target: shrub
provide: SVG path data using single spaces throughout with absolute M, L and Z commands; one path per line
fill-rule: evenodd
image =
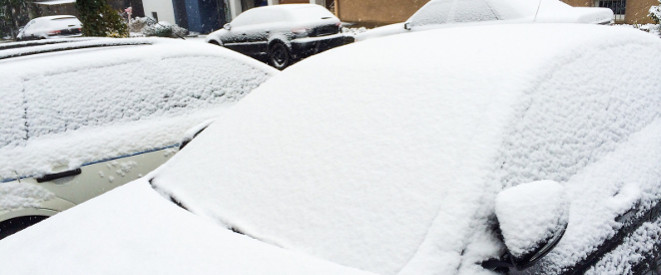
M 82 31 L 85 36 L 95 36 L 124 37 L 128 37 L 128 29 L 124 21 L 120 15 L 109 6 L 105 0 L 76 0 L 76 7 L 80 14 L 80 19 L 83 25 Z

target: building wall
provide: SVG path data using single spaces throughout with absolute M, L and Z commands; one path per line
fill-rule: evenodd
M 158 17 L 158 21 L 166 21 L 170 23 L 175 24 L 176 23 L 174 11 L 173 4 L 172 0 L 143 0 L 143 5 L 145 16 L 149 17 L 153 17 L 151 12 L 156 12 Z
M 363 26 L 372 27 L 406 21 L 409 17 L 430 0 L 408 0 L 404 1 L 400 0 L 335 0 L 335 7 L 337 16 L 344 22 L 353 22 Z
M 625 23 L 630 24 L 641 24 L 654 23 L 652 19 L 648 17 L 650 7 L 654 5 L 659 5 L 659 2 L 656 0 L 628 0 L 626 6 Z

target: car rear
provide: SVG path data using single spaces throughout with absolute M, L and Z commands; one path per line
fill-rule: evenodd
M 292 52 L 296 58 L 302 58 L 339 46 L 353 42 L 353 38 L 341 34 L 341 23 L 339 19 L 325 8 L 317 5 L 301 5 L 298 7 L 292 8 L 288 10 L 288 19 L 295 23 L 292 31 L 294 39 L 291 41 L 292 47 Z
M 80 21 L 76 17 L 72 16 L 64 16 L 62 17 L 55 17 L 51 19 L 47 22 L 48 30 L 46 33 L 49 37 L 76 36 L 82 36 L 82 25 Z

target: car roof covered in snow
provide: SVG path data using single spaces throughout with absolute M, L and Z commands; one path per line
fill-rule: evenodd
M 0 126 L 0 179 L 4 179 L 48 173 L 54 163 L 65 161 L 72 168 L 93 161 L 160 148 L 177 144 L 187 129 L 213 116 L 221 104 L 235 102 L 274 74 L 275 70 L 262 63 L 229 50 L 205 44 L 167 39 L 142 38 L 136 39 L 107 39 L 72 40 L 60 43 L 38 45 L 0 50 L 0 56 L 14 56 L 0 60 L 0 110 L 0 117 L 3 122 Z M 150 123 L 139 123 L 148 119 Z M 111 126 L 102 131 L 98 129 Z
M 476 24 L 528 23 L 534 22 L 541 23 L 585 23 L 606 24 L 611 23 L 614 17 L 612 10 L 605 8 L 580 8 L 572 7 L 558 0 L 541 0 L 537 1 L 523 0 L 432 0 L 427 3 L 403 23 L 397 23 L 376 28 L 356 35 L 356 40 L 360 40 L 407 32 L 406 27 L 412 30 L 420 30 Z
M 473 273 L 481 271 L 480 262 L 497 256 L 504 249 L 490 228 L 494 197 L 502 188 L 538 180 L 554 180 L 571 187 L 572 198 L 583 207 L 570 213 L 570 220 L 583 220 L 582 226 L 570 226 L 555 255 L 566 256 L 558 265 L 572 265 L 616 230 L 606 225 L 636 200 L 652 201 L 655 195 L 643 197 L 638 190 L 661 190 L 653 179 L 659 177 L 659 150 L 661 83 L 655 80 L 661 65 L 661 40 L 641 32 L 606 26 L 569 24 L 512 24 L 450 28 L 411 33 L 340 47 L 300 62 L 264 84 L 212 125 L 156 173 L 152 183 L 159 190 L 170 195 L 192 212 L 214 219 L 229 228 L 261 240 L 363 270 L 386 274 Z M 617 176 L 649 180 L 625 184 L 584 179 L 623 164 L 617 154 L 625 155 L 645 147 L 651 154 L 628 156 L 640 169 Z M 634 190 L 613 200 L 607 191 L 587 193 L 604 183 L 609 191 Z

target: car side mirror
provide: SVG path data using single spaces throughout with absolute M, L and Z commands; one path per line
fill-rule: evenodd
M 502 191 L 497 195 L 495 203 L 495 211 L 499 226 L 507 252 L 506 259 L 512 266 L 518 270 L 526 268 L 532 265 L 544 256 L 560 241 L 568 224 L 569 208 L 569 203 L 565 195 L 564 187 L 559 183 L 547 180 L 532 182 L 515 186 Z
M 404 27 L 404 29 L 409 30 L 411 30 L 411 27 L 410 22 L 405 22 Z
M 226 23 L 223 27 L 225 29 L 229 31 L 230 29 L 231 31 L 231 27 L 230 23 Z

